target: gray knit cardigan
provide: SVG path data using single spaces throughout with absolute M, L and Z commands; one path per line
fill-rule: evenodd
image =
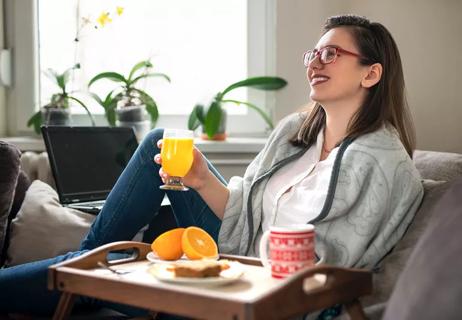
M 420 177 L 411 159 L 404 148 L 395 129 L 388 125 L 374 132 L 361 136 L 353 141 L 346 139 L 340 146 L 334 162 L 326 199 L 323 207 L 316 218 L 307 222 L 315 225 L 316 237 L 316 253 L 321 262 L 347 267 L 372 268 L 385 256 L 403 235 L 414 216 L 423 196 L 423 189 Z M 298 130 L 307 113 L 297 113 L 284 118 L 271 135 L 264 148 L 249 166 L 243 177 L 232 177 L 228 185 L 230 195 L 227 202 L 218 240 L 220 252 L 243 255 L 256 256 L 255 243 L 262 233 L 261 223 L 263 214 L 262 206 L 264 190 L 270 176 L 281 167 L 287 165 L 301 156 L 308 149 L 294 146 L 288 141 Z

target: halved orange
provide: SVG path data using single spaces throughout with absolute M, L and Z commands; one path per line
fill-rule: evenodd
M 206 258 L 216 258 L 218 255 L 218 250 L 217 245 L 212 237 L 204 230 L 200 228 L 196 227 L 189 227 L 184 230 L 182 237 L 182 248 L 184 253 L 189 259 L 194 260 Z
M 183 254 L 182 245 L 182 236 L 185 230 L 184 228 L 176 228 L 163 233 L 155 239 L 151 245 L 151 249 L 162 259 L 167 260 L 176 260 L 180 258 Z

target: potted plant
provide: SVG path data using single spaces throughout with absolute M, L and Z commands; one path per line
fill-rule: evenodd
M 137 86 L 140 80 L 151 77 L 161 77 L 170 82 L 170 78 L 166 75 L 162 73 L 156 73 L 150 72 L 154 65 L 148 60 L 137 63 L 133 67 L 127 77 L 117 72 L 102 72 L 93 77 L 89 82 L 88 86 L 89 88 L 96 82 L 102 79 L 108 79 L 121 85 L 111 91 L 102 99 L 96 93 L 91 93 L 94 99 L 104 108 L 106 117 L 108 122 L 111 126 L 115 125 L 133 127 L 139 139 L 156 124 L 159 114 L 157 104 L 150 94 L 141 89 Z
M 233 90 L 242 87 L 248 87 L 261 90 L 277 90 L 282 88 L 288 84 L 284 79 L 277 77 L 253 77 L 231 84 L 221 92 L 218 92 L 207 106 L 198 103 L 193 109 L 188 120 L 188 128 L 195 131 L 201 124 L 203 132 L 202 137 L 205 139 L 222 140 L 226 139 L 226 134 L 225 130 L 226 124 L 226 111 L 223 106 L 226 104 L 245 105 L 258 113 L 272 130 L 274 126 L 271 118 L 260 108 L 252 103 L 225 98 L 226 95 Z
M 70 75 L 73 70 L 81 68 L 79 64 L 75 64 L 74 66 L 66 70 L 61 74 L 52 69 L 48 69 L 45 73 L 46 76 L 56 83 L 60 90 L 61 91 L 52 95 L 49 103 L 44 106 L 29 119 L 27 125 L 28 127 L 33 126 L 35 132 L 40 134 L 40 128 L 42 124 L 51 125 L 70 125 L 70 103 L 74 102 L 83 107 L 89 116 L 92 124 L 94 126 L 95 122 L 93 117 L 84 103 L 67 90 Z

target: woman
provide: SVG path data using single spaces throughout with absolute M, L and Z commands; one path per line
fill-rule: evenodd
M 179 226 L 197 225 L 208 231 L 218 242 L 221 252 L 248 255 L 258 255 L 257 249 L 260 236 L 271 224 L 281 225 L 289 223 L 313 223 L 316 228 L 316 251 L 319 261 L 349 267 L 373 268 L 401 237 L 420 203 L 423 193 L 419 176 L 411 160 L 414 143 L 414 134 L 404 95 L 404 80 L 398 49 L 389 32 L 381 25 L 356 16 L 338 16 L 327 19 L 323 34 L 315 48 L 304 55 L 304 61 L 311 90 L 310 97 L 316 103 L 311 111 L 292 115 L 283 120 L 273 132 L 264 148 L 250 165 L 243 178 L 233 176 L 228 186 L 198 150 L 194 150 L 194 164 L 183 182 L 194 190 L 187 192 L 167 191 Z M 0 310 L 20 312 L 26 310 L 45 313 L 54 311 L 59 294 L 46 291 L 46 268 L 50 265 L 77 255 L 108 242 L 131 239 L 139 229 L 152 220 L 153 212 L 157 212 L 164 194 L 158 187 L 167 177 L 161 167 L 160 151 L 162 130 L 154 130 L 143 141 L 110 194 L 105 206 L 82 243 L 80 251 L 40 262 L 0 270 Z

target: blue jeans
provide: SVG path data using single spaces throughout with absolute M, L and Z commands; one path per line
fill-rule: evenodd
M 170 201 L 177 224 L 181 227 L 198 226 L 204 229 L 217 241 L 221 222 L 202 199 L 196 191 L 192 190 L 186 192 L 170 191 L 164 191 L 158 188 L 162 183 L 158 173 L 160 168 L 153 160 L 154 155 L 158 153 L 157 141 L 162 138 L 163 129 L 155 129 L 148 134 L 136 151 L 110 193 L 103 208 L 92 225 L 88 234 L 81 244 L 79 251 L 69 253 L 53 258 L 8 268 L 0 269 L 0 313 L 30 313 L 38 315 L 51 315 L 56 308 L 61 292 L 47 290 L 47 270 L 49 266 L 80 255 L 89 250 L 110 242 L 132 239 L 140 229 L 151 221 L 159 210 L 163 198 L 166 192 Z M 142 315 L 145 311 L 130 307 L 97 300 L 84 297 L 80 297 L 75 304 L 85 303 L 110 307 L 133 316 Z M 224 183 L 225 181 L 209 163 L 209 169 Z

